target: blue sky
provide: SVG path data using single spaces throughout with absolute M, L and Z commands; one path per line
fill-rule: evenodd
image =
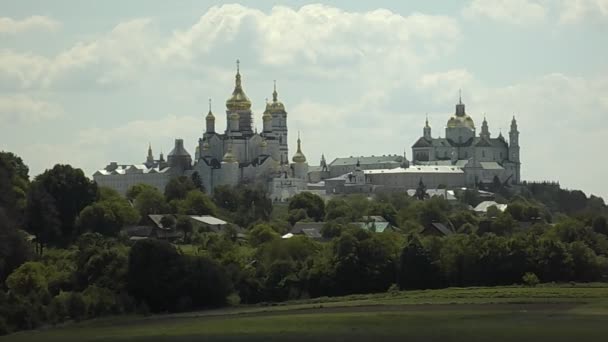
M 331 160 L 339 156 L 404 153 L 422 133 L 424 118 L 428 112 L 434 136 L 442 136 L 461 87 L 467 110 L 479 127 L 485 114 L 493 135 L 507 132 L 512 114 L 517 116 L 521 133 L 523 179 L 534 180 L 558 180 L 564 186 L 607 197 L 608 182 L 605 178 L 608 94 L 608 0 L 555 0 L 379 1 L 370 2 L 340 1 L 313 3 L 303 1 L 222 3 L 201 1 L 25 1 L 0 2 L 0 149 L 12 151 L 22 156 L 35 175 L 59 161 L 83 168 L 88 175 L 112 161 L 134 163 L 143 161 L 150 141 L 156 154 L 170 150 L 174 138 L 183 138 L 191 154 L 203 130 L 208 98 L 212 98 L 219 131 L 225 128 L 224 103 L 232 91 L 236 58 L 241 60 L 244 88 L 252 101 L 258 127 L 265 99 L 271 96 L 273 79 L 277 80 L 279 96 L 287 108 L 289 130 L 302 132 L 303 149 L 311 164 L 317 164 L 322 152 Z M 291 134 L 290 145 L 294 151 L 296 135 Z

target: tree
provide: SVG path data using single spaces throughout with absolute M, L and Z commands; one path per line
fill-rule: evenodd
M 297 209 L 289 210 L 288 215 L 287 221 L 293 226 L 294 225 L 298 222 L 301 221 L 308 219 L 308 217 L 305 209 L 299 208 L 301 209 Z
M 426 187 L 422 180 L 422 178 L 420 178 L 420 180 L 414 196 L 416 199 L 420 200 L 424 200 L 428 198 L 429 198 L 429 196 L 426 191 Z
M 21 224 L 23 211 L 26 204 L 26 195 L 29 184 L 28 168 L 23 162 L 21 158 L 10 152 L 2 152 L 0 154 L 0 207 L 4 207 L 9 218 Z
M 176 222 L 175 218 L 171 215 L 165 215 L 161 218 L 160 222 L 164 229 L 165 228 L 170 229 L 174 227 L 176 223 Z
M 86 177 L 81 169 L 75 169 L 68 165 L 57 164 L 51 169 L 46 171 L 36 177 L 34 182 L 42 187 L 54 200 L 59 217 L 61 233 L 64 238 L 72 238 L 74 233 L 75 220 L 82 209 L 93 202 L 97 199 L 97 184 Z
M 422 244 L 416 235 L 411 235 L 407 243 L 401 252 L 399 268 L 399 285 L 401 289 L 423 289 L 436 287 L 438 278 L 439 278 L 438 271 L 434 265 L 431 255 Z
M 148 187 L 143 187 L 135 199 L 134 204 L 135 207 L 139 212 L 142 218 L 146 217 L 151 214 L 163 214 L 167 212 L 168 208 L 167 204 L 163 195 L 156 188 Z
M 96 203 L 86 207 L 82 210 L 77 220 L 77 225 L 82 233 L 86 231 L 96 232 L 108 236 L 116 236 L 122 227 L 122 223 L 109 206 L 102 202 Z
M 180 288 L 176 285 L 176 280 L 180 279 L 181 258 L 177 250 L 170 243 L 160 240 L 148 239 L 136 242 L 131 249 L 129 255 L 128 279 L 127 283 L 129 292 L 134 298 L 140 302 L 144 302 L 149 306 L 152 311 L 156 312 L 174 309 L 178 298 L 180 297 Z
M 270 225 L 264 224 L 258 224 L 252 228 L 249 232 L 249 243 L 253 246 L 258 246 L 262 244 L 270 241 L 275 240 L 280 238 L 279 234 L 274 231 Z
M 177 207 L 179 214 L 186 215 L 216 215 L 217 209 L 215 205 L 211 199 L 207 195 L 202 192 L 198 190 L 193 190 L 188 192 L 183 201 L 178 202 Z
M 194 184 L 195 188 L 205 193 L 206 191 L 199 173 L 196 171 L 192 173 L 191 179 L 193 184 Z
M 55 201 L 46 191 L 40 183 L 36 182 L 32 184 L 28 193 L 26 212 L 26 221 L 25 223 L 27 231 L 35 236 L 38 247 L 37 252 L 42 255 L 44 246 L 49 243 L 56 240 L 60 233 L 60 223 L 59 214 L 55 205 Z
M 176 227 L 177 230 L 183 231 L 184 235 L 184 239 L 186 242 L 190 242 L 193 229 L 192 221 L 191 220 L 188 216 L 180 215 L 177 220 Z
M 234 188 L 227 185 L 220 185 L 215 188 L 213 192 L 213 200 L 216 205 L 231 212 L 236 211 L 239 205 L 239 196 L 237 192 Z
M 170 179 L 165 187 L 165 191 L 164 193 L 166 201 L 170 202 L 171 201 L 177 199 L 184 199 L 186 196 L 186 194 L 193 190 L 197 189 L 197 186 L 193 182 L 191 178 L 185 176 L 181 176 Z
M 157 188 L 151 185 L 143 183 L 139 183 L 132 186 L 127 190 L 126 194 L 126 198 L 130 201 L 134 201 L 140 193 L 144 190 L 150 191 L 155 190 L 157 190 Z
M 7 278 L 6 283 L 8 289 L 13 293 L 19 296 L 27 297 L 28 296 L 35 296 L 40 297 L 48 294 L 48 282 L 45 276 L 45 266 L 39 262 L 30 262 L 25 263 L 20 266 Z
M 289 202 L 289 210 L 300 209 L 304 209 L 308 217 L 313 219 L 316 221 L 321 221 L 325 216 L 325 205 L 323 199 L 317 195 L 313 194 L 309 192 L 302 192 L 292 197 Z
M 607 220 L 605 216 L 598 216 L 593 220 L 592 225 L 594 231 L 601 234 L 608 235 L 608 224 Z
M 27 241 L 24 233 L 16 229 L 14 224 L 8 217 L 2 208 L 0 208 L 0 284 L 3 283 L 7 276 L 15 269 L 28 260 L 32 259 L 33 255 L 31 244 Z

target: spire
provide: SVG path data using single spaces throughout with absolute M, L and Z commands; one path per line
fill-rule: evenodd
M 301 144 L 300 133 L 298 130 L 297 149 L 297 150 L 292 159 L 294 163 L 302 163 L 306 162 L 306 158 L 302 152 L 301 149 Z
M 211 106 L 212 108 L 212 99 L 210 98 L 208 99 L 209 105 L 209 113 L 212 113 Z
M 465 110 L 465 106 L 462 102 L 461 89 L 459 89 L 459 100 L 457 105 L 456 103 L 456 111 L 455 115 L 461 117 L 466 115 Z
M 428 116 L 428 112 L 426 115 L 425 127 L 429 127 Z
M 240 60 L 238 59 L 236 60 L 237 72 L 235 78 L 235 83 L 236 87 L 240 88 L 241 87 L 241 83 L 240 66 Z
M 276 88 L 276 80 L 274 80 L 274 89 L 272 94 L 273 96 L 273 102 L 277 102 L 278 100 L 278 94 Z
M 160 151 L 160 155 L 159 160 L 160 162 L 164 162 L 165 161 L 164 159 L 164 155 L 162 151 L 162 148 Z
M 149 142 L 148 152 L 147 155 L 146 162 L 148 163 L 152 163 L 154 162 L 154 158 L 152 152 L 151 143 Z
M 237 66 L 237 70 L 235 78 L 235 87 L 231 97 L 226 101 L 226 105 L 227 109 L 231 111 L 236 110 L 249 110 L 251 107 L 251 103 L 245 94 L 242 88 L 240 70 L 240 62 L 237 58 L 236 64 Z
M 462 104 L 461 93 L 461 89 L 459 89 L 459 104 Z

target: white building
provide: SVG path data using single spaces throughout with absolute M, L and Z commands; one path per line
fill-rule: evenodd
M 263 126 L 261 134 L 253 126 L 251 103 L 243 89 L 238 60 L 234 91 L 226 102 L 226 128 L 223 134 L 215 131 L 216 119 L 210 108 L 205 120 L 205 129 L 198 143 L 194 157 L 194 162 L 183 146 L 183 140 L 177 139 L 173 150 L 168 156 L 167 163 L 161 158 L 155 161 L 150 148 L 146 163 L 139 165 L 120 165 L 112 163 L 102 170 L 97 171 L 92 177 L 101 185 L 113 188 L 124 194 L 130 186 L 140 183 L 150 184 L 162 190 L 171 178 L 182 175 L 190 176 L 197 172 L 206 190 L 211 191 L 217 186 L 260 182 L 268 185 L 272 196 L 283 199 L 299 190 L 305 189 L 308 177 L 308 164 L 301 150 L 301 141 L 298 136 L 298 148 L 293 157 L 293 163 L 289 164 L 288 153 L 287 113 L 283 104 L 278 99 L 276 83 L 272 95 L 272 101 L 267 103 L 262 118 Z
M 493 183 L 495 176 L 502 182 L 516 184 L 520 182 L 520 156 L 519 133 L 515 117 L 512 118 L 508 143 L 501 133 L 495 138 L 491 137 L 487 120 L 484 118 L 479 136 L 476 136 L 476 128 L 473 120 L 465 111 L 465 106 L 460 99 L 454 114 L 448 121 L 445 130 L 445 138 L 434 138 L 431 134 L 431 128 L 427 118 L 423 131 L 423 135 L 412 147 L 414 165 L 457 165 L 465 171 L 466 185 L 473 186 L 479 183 Z

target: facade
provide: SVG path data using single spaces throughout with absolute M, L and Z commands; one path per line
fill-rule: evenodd
M 271 102 L 266 102 L 266 108 L 262 116 L 263 128 L 259 134 L 253 124 L 253 114 L 251 110 L 251 102 L 244 91 L 238 61 L 234 90 L 226 102 L 226 130 L 222 133 L 217 132 L 215 128 L 216 117 L 211 110 L 211 102 L 205 120 L 205 128 L 199 141 L 193 159 L 186 150 L 181 139 L 176 139 L 175 146 L 165 162 L 162 156 L 158 161 L 154 159 L 150 147 L 146 163 L 135 165 L 120 165 L 112 163 L 102 170 L 96 171 L 93 177 L 100 185 L 114 188 L 124 195 L 130 186 L 140 183 L 150 184 L 162 190 L 171 178 L 183 175 L 189 176 L 197 172 L 205 188 L 209 191 L 220 185 L 236 185 L 240 183 L 248 183 L 261 182 L 268 185 L 272 198 L 282 200 L 306 188 L 308 176 L 308 164 L 301 148 L 301 141 L 298 135 L 298 148 L 290 164 L 288 157 L 288 142 L 287 113 L 283 104 L 279 101 L 275 83 Z
M 519 134 L 517 123 L 513 116 L 508 142 L 501 133 L 496 137 L 491 137 L 487 121 L 484 117 L 479 135 L 476 135 L 476 129 L 474 121 L 465 111 L 465 105 L 459 99 L 454 115 L 448 120 L 445 130 L 445 138 L 434 138 L 431 133 L 431 128 L 427 119 L 423 130 L 423 134 L 412 147 L 413 165 L 458 166 L 463 169 L 467 186 L 473 186 L 479 183 L 492 183 L 496 176 L 502 183 L 516 184 L 520 182 L 520 157 Z

